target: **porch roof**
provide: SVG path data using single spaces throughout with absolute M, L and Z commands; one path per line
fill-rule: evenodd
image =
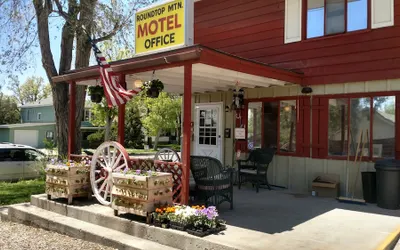
M 252 60 L 246 59 L 217 50 L 200 45 L 195 45 L 187 47 L 181 48 L 165 52 L 160 52 L 155 54 L 138 56 L 128 59 L 113 62 L 109 62 L 114 72 L 126 76 L 127 88 L 132 89 L 135 80 L 147 81 L 152 79 L 154 73 L 156 78 L 160 79 L 164 83 L 165 91 L 169 92 L 182 94 L 184 82 L 183 75 L 183 66 L 188 63 L 193 64 L 192 79 L 192 92 L 200 92 L 198 93 L 217 91 L 222 91 L 234 88 L 237 82 L 240 87 L 246 87 L 250 88 L 259 87 L 268 87 L 272 85 L 282 85 L 301 84 L 303 75 L 292 71 L 278 68 Z M 52 78 L 54 82 L 69 82 L 74 81 L 78 84 L 85 85 L 96 85 L 100 76 L 97 65 L 81 69 L 70 71 L 63 75 L 57 76 Z

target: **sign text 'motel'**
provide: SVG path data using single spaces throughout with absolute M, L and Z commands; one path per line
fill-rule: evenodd
M 187 0 L 175 0 L 163 3 L 157 6 L 148 8 L 137 12 L 136 15 L 136 33 L 135 42 L 136 54 L 152 52 L 173 47 L 182 46 L 187 44 L 187 36 L 190 35 L 187 31 L 188 19 L 188 13 L 186 9 Z

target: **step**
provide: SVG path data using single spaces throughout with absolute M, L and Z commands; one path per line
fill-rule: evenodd
M 123 215 L 118 216 L 114 216 L 113 211 L 110 207 L 99 204 L 94 201 L 88 201 L 84 199 L 78 200 L 74 200 L 73 205 L 67 205 L 65 200 L 61 199 L 57 200 L 48 200 L 45 194 L 31 196 L 31 204 L 40 208 L 66 216 L 105 227 L 148 240 L 154 241 L 160 244 L 183 250 L 201 250 L 205 249 L 222 250 L 247 249 L 245 250 L 260 249 L 260 246 L 266 246 L 271 244 L 273 240 L 271 235 L 256 231 L 232 226 L 228 225 L 226 230 L 217 235 L 211 235 L 201 238 L 176 230 L 159 228 L 136 221 L 131 217 Z
M 9 218 L 11 221 L 39 227 L 44 229 L 49 230 L 84 240 L 119 249 L 142 250 L 154 249 L 155 250 L 176 250 L 176 248 L 169 247 L 161 244 L 126 234 L 119 231 L 100 226 L 73 218 L 62 215 L 39 208 L 28 203 L 23 203 L 10 206 L 8 213 Z
M 0 206 L 0 221 L 6 221 L 10 220 L 8 218 L 8 207 L 6 206 Z

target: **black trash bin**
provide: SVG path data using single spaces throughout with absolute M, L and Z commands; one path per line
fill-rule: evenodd
M 376 172 L 362 172 L 362 180 L 363 196 L 364 200 L 368 203 L 376 203 Z
M 389 209 L 400 209 L 400 160 L 391 160 L 380 160 L 375 163 L 376 174 L 377 194 L 377 205 L 382 208 Z

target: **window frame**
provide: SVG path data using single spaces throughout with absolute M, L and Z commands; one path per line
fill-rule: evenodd
M 349 31 L 347 29 L 348 17 L 348 0 L 344 0 L 345 2 L 344 16 L 345 18 L 344 23 L 345 29 L 343 33 L 326 34 L 326 17 L 327 19 L 326 12 L 326 1 L 328 0 L 323 0 L 324 2 L 324 34 L 321 36 L 309 38 L 307 38 L 308 29 L 307 25 L 308 25 L 307 19 L 308 21 L 308 0 L 303 0 L 302 13 L 303 17 L 302 18 L 302 30 L 305 32 L 302 32 L 302 39 L 303 41 L 319 39 L 325 39 L 330 37 L 341 36 L 348 34 L 352 34 L 357 33 L 369 31 L 372 29 L 371 26 L 371 0 L 366 0 L 367 2 L 367 27 L 364 29 Z
M 46 130 L 45 138 L 48 140 L 54 140 L 54 131 L 52 131 L 48 130 L 47 132 Z M 50 137 L 51 136 L 47 136 L 51 133 L 52 136 Z
M 396 104 L 399 102 L 398 97 L 400 100 L 400 91 L 392 91 L 388 92 L 380 92 L 358 93 L 340 94 L 320 95 L 316 95 L 312 98 L 322 98 L 333 99 L 347 99 L 347 110 L 348 118 L 350 117 L 350 100 L 356 98 L 370 98 L 370 112 L 369 137 L 369 156 L 367 157 L 363 156 L 361 161 L 366 162 L 374 162 L 378 160 L 383 159 L 383 157 L 373 157 L 373 123 L 374 125 L 373 102 L 375 97 L 395 96 L 395 131 L 394 135 L 396 140 L 400 131 L 400 116 L 398 111 L 396 111 Z M 329 139 L 329 135 L 327 132 L 326 137 L 326 145 L 327 151 L 326 155 L 320 156 L 312 156 L 312 158 L 326 159 L 339 160 L 345 160 L 349 159 L 351 161 L 355 161 L 355 156 L 345 156 L 329 155 L 329 145 L 328 143 Z M 325 126 L 327 131 L 329 127 L 329 119 L 327 120 L 319 120 L 319 126 Z M 399 159 L 396 152 L 398 151 L 397 147 L 395 142 L 394 149 L 394 158 Z M 326 108 L 325 112 L 327 112 L 329 118 L 329 103 Z M 348 131 L 351 119 L 348 119 L 347 123 Z
M 277 102 L 278 104 L 277 131 L 276 154 L 280 155 L 289 156 L 302 156 L 302 154 L 299 150 L 299 145 L 301 144 L 300 139 L 298 135 L 298 131 L 303 129 L 303 124 L 299 122 L 299 114 L 300 110 L 299 101 L 299 96 L 284 96 L 286 97 L 267 98 L 263 98 L 245 99 L 245 106 L 244 111 L 245 115 L 244 120 L 245 130 L 246 140 L 245 138 L 246 144 L 246 152 L 249 152 L 248 145 L 248 109 L 249 103 L 256 102 L 262 102 L 261 113 L 261 148 L 265 147 L 264 146 L 264 102 Z M 295 140 L 296 144 L 294 152 L 286 152 L 280 150 L 280 114 L 281 102 L 286 100 L 292 100 L 296 101 L 296 138 Z

